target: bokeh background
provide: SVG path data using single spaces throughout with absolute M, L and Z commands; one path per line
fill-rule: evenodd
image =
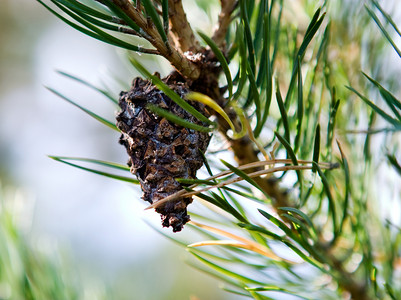
M 57 69 L 76 75 L 92 83 L 100 86 L 107 82 L 108 87 L 117 94 L 121 88 L 127 88 L 136 74 L 128 65 L 123 53 L 88 37 L 66 26 L 33 0 L 0 0 L 0 177 L 2 212 L 7 211 L 18 235 L 19 242 L 27 247 L 26 260 L 36 260 L 42 264 L 34 265 L 33 276 L 46 276 L 46 264 L 55 265 L 54 280 L 76 281 L 71 288 L 81 289 L 83 299 L 224 299 L 228 295 L 220 289 L 213 279 L 188 266 L 186 252 L 151 228 L 144 220 L 160 227 L 160 216 L 150 211 L 144 211 L 146 204 L 140 200 L 139 188 L 69 167 L 50 159 L 46 155 L 64 155 L 97 158 L 126 164 L 127 156 L 123 147 L 118 144 L 119 133 L 113 132 L 47 90 L 45 86 L 52 87 L 110 120 L 114 118 L 115 108 L 99 94 L 56 73 Z M 0 285 L 0 299 L 15 298 L 11 291 L 14 287 L 7 285 L 7 276 L 17 270 L 23 262 L 16 260 L 10 262 L 10 274 L 3 274 L 6 278 Z M 3 231 L 1 243 L 12 243 Z M 156 65 L 162 72 L 168 72 L 168 66 Z M 18 257 L 20 248 L 16 247 L 14 255 Z M 4 255 L 12 252 L 9 246 Z

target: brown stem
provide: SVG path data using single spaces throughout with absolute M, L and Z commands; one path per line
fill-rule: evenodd
M 248 136 L 242 137 L 244 138 L 234 140 L 229 138 L 226 133 L 229 128 L 227 123 L 221 118 L 219 118 L 219 129 L 229 142 L 237 163 L 241 165 L 259 161 L 258 154 L 254 147 L 254 143 L 250 140 Z M 264 178 L 258 177 L 254 179 L 264 192 L 272 198 L 273 206 L 277 209 L 280 207 L 291 206 L 288 197 L 287 191 L 280 188 L 280 187 L 276 178 L 272 176 L 268 178 Z M 222 47 L 224 42 L 231 19 L 231 15 L 238 3 L 236 0 L 221 0 L 221 10 L 218 21 L 218 26 L 214 33 L 212 38 L 216 44 Z M 211 96 L 215 99 L 220 99 L 220 103 L 222 106 L 225 101 L 220 94 Z M 237 119 L 235 113 L 232 111 L 227 112 L 232 116 L 232 120 Z M 249 170 L 247 172 L 253 172 L 257 169 Z M 236 124 L 239 128 L 242 125 Z
M 231 22 L 231 16 L 238 3 L 238 1 L 234 0 L 221 0 L 221 10 L 218 17 L 218 24 L 216 29 L 215 30 L 212 38 L 215 43 L 220 47 L 222 46 L 225 40 L 228 28 Z
M 357 282 L 355 279 L 353 274 L 344 269 L 343 262 L 337 259 L 333 254 L 329 253 L 327 256 L 332 268 L 339 274 L 338 279 L 339 286 L 344 290 L 349 292 L 351 296 L 351 299 L 356 300 L 374 300 L 369 295 L 367 287 L 363 282 Z M 333 253 L 333 250 L 329 251 Z
M 152 49 L 140 48 L 141 53 L 156 55 L 160 55 L 159 51 L 155 49 Z
M 260 161 L 258 157 L 258 151 L 255 149 L 254 144 L 247 135 L 239 139 L 230 139 L 227 134 L 227 130 L 230 129 L 227 123 L 223 118 L 219 118 L 219 130 L 225 137 L 229 143 L 234 155 L 235 160 L 237 161 L 238 165 L 244 165 L 246 164 Z M 278 181 L 274 176 L 266 178 L 257 177 L 253 178 L 256 182 L 263 190 L 264 192 L 272 198 L 272 204 L 277 211 L 279 207 L 286 207 L 291 206 L 288 196 L 287 190 L 283 189 L 279 186 Z M 240 129 L 241 127 L 235 114 L 232 109 L 228 109 L 227 113 L 229 114 L 231 120 L 237 121 L 233 124 Z M 247 173 L 257 172 L 258 168 L 248 169 Z M 222 104 L 223 99 L 221 96 L 220 104 Z
M 137 10 L 141 10 L 141 1 L 140 0 L 136 0 L 136 8 Z
M 187 19 L 181 0 L 168 0 L 169 8 L 169 18 L 171 26 L 171 31 L 176 37 L 179 44 L 179 48 L 183 53 L 187 51 L 200 52 L 202 48 L 197 40 Z
M 149 26 L 148 21 L 143 14 L 139 11 L 127 0 L 112 0 L 114 4 L 120 7 L 128 17 L 129 17 L 146 33 L 145 38 L 156 48 L 160 55 L 164 56 L 177 70 L 181 75 L 187 78 L 192 80 L 196 80 L 200 75 L 200 67 L 182 54 L 178 50 L 173 47 L 166 45 L 163 41 L 160 35 L 155 26 Z
M 273 206 L 277 209 L 280 207 L 284 207 L 291 206 L 288 197 L 287 191 L 282 189 L 279 185 L 277 179 L 272 176 L 268 178 L 264 178 L 258 177 L 254 179 L 258 185 L 262 188 L 264 192 L 272 198 L 273 202 Z M 240 165 L 259 161 L 259 158 L 257 156 L 257 151 L 255 151 L 253 143 L 247 136 L 240 139 L 234 140 L 228 139 L 231 147 L 234 153 L 236 161 Z M 249 170 L 249 172 L 253 172 L 257 170 Z

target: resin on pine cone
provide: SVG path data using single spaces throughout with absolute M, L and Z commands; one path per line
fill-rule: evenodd
M 121 131 L 120 143 L 125 146 L 129 156 L 129 164 L 131 168 L 131 172 L 136 175 L 141 185 L 144 200 L 152 204 L 183 189 L 181 184 L 174 179 L 179 178 L 192 179 L 196 178 L 196 171 L 204 164 L 199 150 L 205 153 L 210 139 L 209 134 L 182 127 L 159 116 L 148 109 L 145 105 L 150 104 L 156 105 L 175 114 L 180 117 L 199 125 L 205 125 L 175 103 L 161 91 L 156 88 L 151 82 L 138 77 L 134 79 L 131 91 L 120 93 L 119 105 L 121 109 L 117 116 L 117 126 Z M 174 232 L 181 230 L 184 224 L 191 219 L 187 214 L 187 205 L 192 202 L 192 198 L 188 197 L 169 201 L 157 207 L 156 211 L 161 214 L 163 227 L 172 227 Z M 162 80 L 182 98 L 188 91 L 188 86 L 183 82 L 178 82 L 170 77 Z M 196 109 L 207 116 L 207 112 L 203 104 L 190 102 Z

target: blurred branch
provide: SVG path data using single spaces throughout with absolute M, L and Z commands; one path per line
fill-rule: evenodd
M 361 282 L 357 282 L 353 273 L 348 272 L 344 267 L 344 263 L 336 258 L 334 255 L 329 254 L 327 259 L 329 259 L 333 269 L 339 273 L 338 280 L 339 284 L 342 288 L 350 293 L 351 299 L 358 300 L 374 300 L 369 295 L 366 283 Z
M 238 4 L 238 1 L 234 0 L 221 0 L 221 10 L 218 17 L 218 23 L 217 27 L 214 32 L 212 38 L 215 43 L 220 47 L 222 47 L 224 43 L 228 28 L 231 22 L 231 16 Z
M 219 117 L 219 130 L 225 137 L 230 144 L 230 146 L 234 154 L 234 157 L 238 164 L 240 166 L 260 161 L 258 157 L 258 152 L 259 151 L 255 150 L 254 144 L 251 139 L 247 135 L 239 139 L 231 139 L 227 134 L 228 127 L 226 121 Z M 264 192 L 272 198 L 272 202 L 275 208 L 283 207 L 292 206 L 288 198 L 288 190 L 280 188 L 278 180 L 273 176 L 269 176 L 271 177 L 265 178 L 258 177 L 254 178 L 255 182 L 262 188 Z M 246 173 L 252 173 L 256 171 L 261 170 L 261 168 L 255 167 L 256 168 L 249 169 Z M 239 127 L 241 125 L 237 124 L 235 125 Z
M 200 52 L 202 48 L 197 40 L 187 19 L 181 0 L 168 0 L 169 7 L 168 11 L 171 27 L 171 31 L 174 35 L 179 45 L 180 49 L 183 53 L 187 51 Z

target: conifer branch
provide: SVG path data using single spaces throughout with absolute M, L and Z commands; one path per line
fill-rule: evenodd
M 255 177 L 254 179 L 259 186 L 272 198 L 272 202 L 276 210 L 280 207 L 284 207 L 291 206 L 288 196 L 288 192 L 280 187 L 278 180 L 272 176 L 268 178 Z M 236 140 L 230 139 L 227 137 L 230 143 L 230 145 L 234 153 L 234 156 L 238 164 L 241 165 L 260 161 L 257 155 L 259 153 L 255 150 L 253 142 L 247 136 Z M 255 172 L 258 168 L 253 169 L 255 170 L 250 170 L 247 172 Z
M 183 53 L 187 51 L 200 52 L 202 49 L 198 41 L 195 37 L 194 33 L 187 19 L 181 0 L 169 0 L 169 18 L 171 26 L 171 32 L 175 37 L 178 43 L 180 49 Z
M 228 28 L 232 20 L 231 19 L 233 11 L 234 11 L 238 4 L 238 1 L 234 0 L 220 0 L 221 4 L 221 10 L 218 17 L 218 23 L 212 37 L 213 41 L 220 47 L 222 47 L 224 43 Z
M 163 42 L 162 38 L 156 28 L 153 24 L 149 24 L 147 19 L 130 1 L 126 0 L 112 0 L 113 3 L 123 10 L 124 13 L 130 18 L 144 31 L 139 33 L 145 38 L 157 49 L 158 53 L 166 58 L 176 69 L 180 74 L 187 78 L 192 80 L 196 80 L 200 76 L 200 71 L 199 66 L 186 57 L 175 48 Z M 104 4 L 104 1 L 100 0 L 98 1 Z M 181 7 L 182 10 L 182 4 Z
M 258 152 L 255 148 L 254 144 L 247 134 L 246 136 L 239 139 L 232 139 L 227 135 L 227 131 L 229 127 L 225 120 L 219 117 L 219 130 L 223 135 L 229 143 L 232 150 L 234 154 L 234 157 L 237 162 L 239 166 L 244 165 L 251 163 L 259 162 Z M 291 206 L 288 196 L 287 190 L 281 188 L 278 181 L 273 175 L 268 178 L 264 178 L 258 177 L 254 179 L 257 183 L 264 191 L 268 195 L 273 199 L 272 203 L 276 209 L 276 210 L 280 207 L 284 207 Z M 247 172 L 251 173 L 261 169 L 256 167 L 252 169 L 247 170 Z M 231 116 L 235 116 L 235 114 L 232 110 L 227 113 Z M 236 127 L 241 128 L 237 119 Z M 232 118 L 235 120 L 235 117 Z

